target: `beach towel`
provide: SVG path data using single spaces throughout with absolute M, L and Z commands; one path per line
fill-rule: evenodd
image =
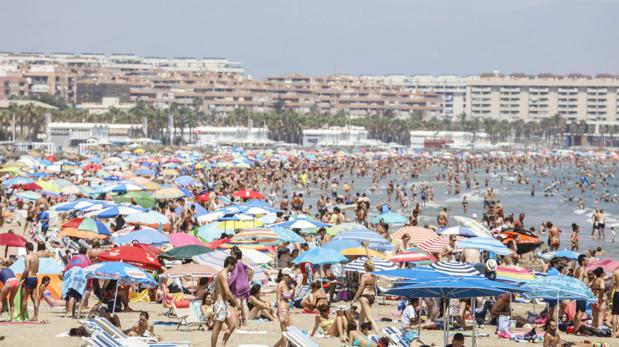
M 148 289 L 145 289 L 141 292 L 132 292 L 130 295 L 130 302 L 133 303 L 143 302 L 144 303 L 150 303 L 150 298 Z
M 19 314 L 20 316 L 21 298 L 21 293 L 22 285 L 20 284 L 16 295 L 14 299 L 15 310 L 14 311 L 14 315 L 13 319 L 18 322 L 21 322 Z M 25 321 L 29 321 L 29 317 L 28 310 L 26 309 L 24 322 Z
M 68 292 L 71 288 L 82 296 L 83 296 L 86 288 L 87 282 L 86 274 L 84 273 L 83 268 L 76 266 L 65 272 L 63 279 L 64 279 L 62 288 L 62 292 L 61 297 L 66 298 Z

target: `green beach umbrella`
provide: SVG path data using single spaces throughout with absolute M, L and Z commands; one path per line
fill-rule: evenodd
M 142 191 L 133 191 L 114 197 L 115 203 L 131 203 L 131 198 L 135 199 L 136 203 L 142 207 L 149 209 L 155 206 L 156 202 L 154 198 L 147 193 Z

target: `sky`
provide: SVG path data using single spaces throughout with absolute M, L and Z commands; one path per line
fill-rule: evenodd
M 507 73 L 619 73 L 619 0 L 223 0 L 219 1 L 203 0 L 3 0 L 0 12 L 0 51 L 63 52 L 132 53 L 144 56 L 223 57 L 243 63 L 247 74 L 257 77 L 290 73 L 313 75 L 347 74 L 362 75 L 409 74 L 476 74 L 498 70 Z

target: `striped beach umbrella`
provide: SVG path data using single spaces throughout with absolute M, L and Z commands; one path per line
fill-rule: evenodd
M 375 267 L 375 271 L 395 270 L 399 267 L 392 262 L 382 258 L 378 257 L 371 257 L 370 259 Z M 350 271 L 365 272 L 364 265 L 368 257 L 361 257 L 343 266 L 343 271 Z
M 478 276 L 481 274 L 477 270 L 470 265 L 465 263 L 454 261 L 443 261 L 434 263 L 430 266 L 438 272 L 448 275 L 455 276 Z
M 188 263 L 172 267 L 161 274 L 160 277 L 174 278 L 185 277 L 209 277 L 215 275 L 220 269 L 215 268 L 204 264 Z
M 393 250 L 393 245 L 379 234 L 375 232 L 367 230 L 369 231 L 355 231 L 343 232 L 332 239 L 335 240 L 346 240 L 346 239 L 359 241 L 360 242 L 368 242 L 370 248 L 375 249 L 380 251 L 389 250 Z
M 255 228 L 253 229 L 244 229 L 240 231 L 236 234 L 230 239 L 231 243 L 246 243 L 268 245 L 275 245 L 280 244 L 286 242 L 288 238 L 279 233 L 272 229 L 262 228 Z M 297 242 L 303 242 L 303 239 L 299 237 L 300 241 Z
M 363 247 L 353 247 L 351 248 L 341 249 L 340 253 L 345 256 L 366 256 L 368 255 L 373 258 L 386 258 L 386 256 L 385 255 L 381 253 L 371 249 L 367 249 Z
M 415 244 L 419 244 L 434 238 L 438 236 L 433 230 L 425 228 L 412 226 L 407 226 L 399 229 L 390 235 L 392 239 L 401 239 L 405 234 L 410 236 L 410 242 Z
M 455 216 L 454 219 L 461 225 L 467 228 L 471 229 L 475 232 L 476 236 L 491 236 L 491 233 L 489 229 L 479 222 L 471 218 L 462 216 Z
M 446 236 L 438 236 L 418 244 L 418 247 L 428 252 L 433 253 L 440 253 L 443 249 L 445 246 L 449 244 L 449 238 Z M 459 237 L 457 237 L 461 240 L 463 238 Z
M 81 218 L 75 218 L 66 222 L 61 225 L 61 236 L 65 236 L 88 239 L 102 239 L 112 236 L 107 226 L 99 221 L 88 217 L 83 217 Z
M 436 261 L 436 258 L 429 253 L 417 247 L 413 247 L 401 252 L 396 254 L 389 259 L 390 261 L 395 262 L 404 262 L 425 263 L 430 263 Z
M 230 256 L 230 252 L 226 250 L 221 250 L 208 253 L 197 255 L 192 258 L 193 261 L 199 264 L 205 265 L 218 270 L 219 271 L 223 269 L 223 265 L 226 257 Z M 244 256 L 243 262 L 255 271 L 254 279 L 259 280 L 266 279 L 266 276 L 262 268 L 248 258 L 246 260 Z
M 478 236 L 474 230 L 466 227 L 458 226 L 453 226 L 455 227 L 451 227 L 443 229 L 437 230 L 437 234 L 442 235 L 440 236 L 455 235 L 465 237 L 473 237 Z
M 590 302 L 596 302 L 597 298 L 586 284 L 576 278 L 562 275 L 540 277 L 525 284 L 523 288 L 529 290 L 525 295 L 530 298 L 542 298 L 548 300 L 586 300 Z
M 533 280 L 537 277 L 529 270 L 525 268 L 517 266 L 498 266 L 496 270 L 496 280 L 504 282 L 511 283 L 522 284 Z

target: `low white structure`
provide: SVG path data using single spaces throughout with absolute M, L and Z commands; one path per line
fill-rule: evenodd
M 368 139 L 368 132 L 365 128 L 356 126 L 348 126 L 346 127 L 332 127 L 320 129 L 309 129 L 303 130 L 303 147 L 310 147 L 333 146 L 345 146 L 349 147 L 362 146 L 378 146 L 383 144 L 377 140 Z
M 216 127 L 205 126 L 195 128 L 193 132 L 198 144 L 269 144 L 275 142 L 268 138 L 269 132 L 267 128 L 263 127 L 256 128 L 252 127 Z
M 487 137 L 487 133 L 476 133 L 460 131 L 427 131 L 418 130 L 414 131 L 410 131 L 410 147 L 416 149 L 437 147 L 460 148 L 469 148 L 478 143 L 483 143 Z
M 107 112 L 112 108 L 117 109 L 121 111 L 129 111 L 137 105 L 134 103 L 121 103 L 119 98 L 113 97 L 103 97 L 101 103 L 84 103 L 76 105 L 76 108 L 88 110 L 87 111 L 92 114 L 103 114 Z
M 93 143 L 107 143 L 111 144 L 118 143 L 120 144 L 132 142 L 133 139 L 144 137 L 144 133 L 143 124 L 119 124 L 97 123 L 81 123 L 59 122 L 52 122 L 47 125 L 47 141 L 62 147 L 76 147 L 80 144 L 88 142 Z

